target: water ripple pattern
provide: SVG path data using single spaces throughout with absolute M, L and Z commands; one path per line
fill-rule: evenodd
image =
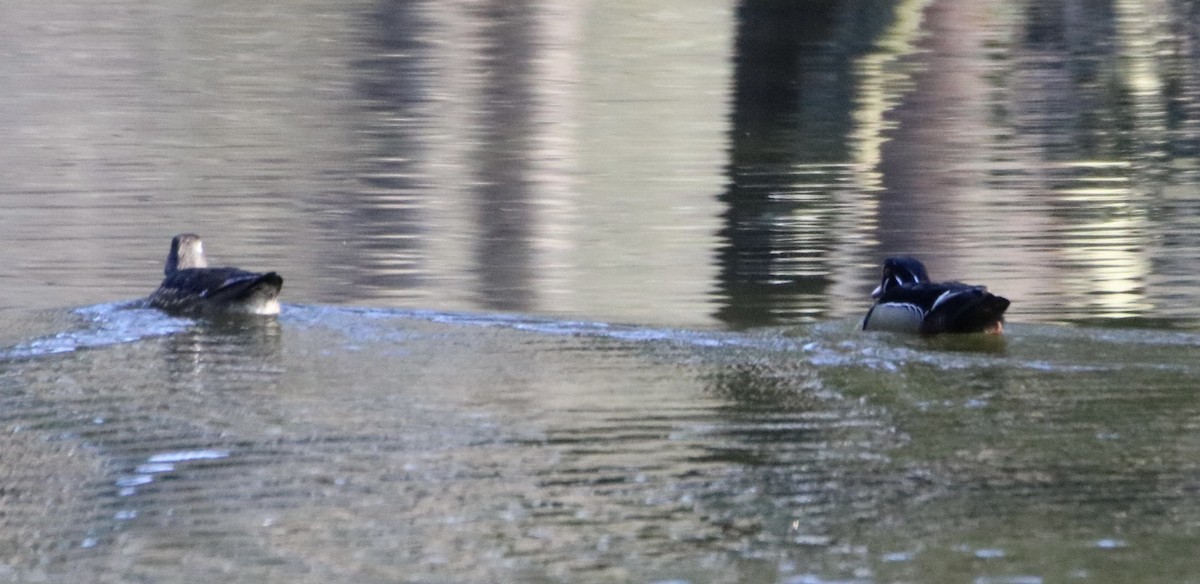
M 1108 563 L 1118 549 L 1136 572 L 1136 557 L 1175 537 L 1200 510 L 1193 504 L 1197 369 L 1198 336 L 1188 333 L 1017 325 L 1006 338 L 921 338 L 857 332 L 854 321 L 735 332 L 671 329 L 513 315 L 287 305 L 277 321 L 181 322 L 133 308 L 106 305 L 77 310 L 78 328 L 45 338 L 73 340 L 41 352 L 35 339 L 0 352 L 0 404 L 6 466 L 2 481 L 0 557 L 11 572 L 67 578 L 87 571 L 106 581 L 188 579 L 183 575 L 224 566 L 232 581 L 401 580 L 731 580 L 751 565 L 782 581 L 842 581 L 872 573 L 884 581 L 922 572 L 925 565 L 987 562 L 965 571 L 979 579 L 995 572 L 1047 575 L 1035 550 L 1053 548 L 1081 571 Z M 1163 508 L 1180 521 L 1161 521 Z

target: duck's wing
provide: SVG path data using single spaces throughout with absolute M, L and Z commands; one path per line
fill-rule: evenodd
M 283 280 L 276 272 L 256 273 L 233 268 L 197 268 L 177 270 L 165 278 L 160 286 L 150 297 L 150 304 L 157 308 L 170 311 L 190 311 L 200 309 L 219 309 L 226 308 L 237 311 L 260 313 L 270 312 L 273 304 L 277 313 L 277 299 Z
M 905 304 L 917 307 L 924 313 L 929 312 L 937 301 L 948 291 L 955 289 L 957 285 L 953 283 L 948 284 L 921 282 L 922 283 L 909 284 L 901 286 L 894 286 L 886 290 L 877 300 L 877 304 Z
M 960 333 L 982 332 L 993 328 L 1003 320 L 1003 316 L 1010 303 L 1008 299 L 989 293 L 984 286 L 973 286 L 955 283 L 946 286 L 944 290 L 930 306 L 921 327 L 921 333 L 934 334 L 943 332 Z

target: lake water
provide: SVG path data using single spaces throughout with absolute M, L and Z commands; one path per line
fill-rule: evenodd
M 990 583 L 1200 581 L 1200 358 L 1200 22 L 1190 5 L 1165 2 L 852 1 L 848 2 L 299 0 L 210 6 L 172 0 L 129 3 L 63 1 L 0 8 L 0 580 L 72 582 L 967 582 Z M 903 253 L 923 257 L 935 277 L 985 284 L 1013 301 L 1005 338 L 912 338 L 856 331 L 884 256 Z M 129 304 L 157 286 L 171 235 L 200 232 L 212 262 L 283 273 L 285 307 L 278 319 L 223 322 L 181 320 Z

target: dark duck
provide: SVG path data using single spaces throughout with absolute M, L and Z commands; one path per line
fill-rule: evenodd
M 922 262 L 912 257 L 892 257 L 885 260 L 881 284 L 871 293 L 876 302 L 863 320 L 862 329 L 935 335 L 942 333 L 984 333 L 999 334 L 1003 333 L 1003 315 L 1010 303 L 1008 299 L 988 293 L 986 287 L 955 282 L 931 282 Z
M 201 238 L 194 234 L 180 234 L 173 238 L 164 269 L 165 277 L 160 286 L 148 299 L 150 306 L 175 314 L 202 315 L 241 314 L 270 315 L 278 314 L 280 309 L 278 298 L 283 282 L 283 278 L 274 272 L 256 273 L 230 267 L 208 267 Z

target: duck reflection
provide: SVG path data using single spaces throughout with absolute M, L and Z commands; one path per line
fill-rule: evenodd
M 242 317 L 231 317 L 198 321 L 193 327 L 167 337 L 164 342 L 164 357 L 168 382 L 167 391 L 210 391 L 220 387 L 224 391 L 247 389 L 259 390 L 277 385 L 284 369 L 282 365 L 282 327 L 276 318 Z

